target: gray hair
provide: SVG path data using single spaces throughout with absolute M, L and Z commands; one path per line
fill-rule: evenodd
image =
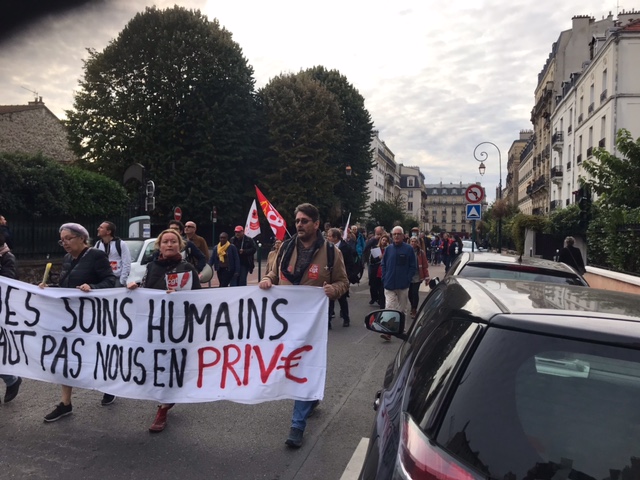
M 575 238 L 571 236 L 567 236 L 565 239 L 564 244 L 565 242 L 565 246 L 573 246 L 575 243 Z
M 64 223 L 59 229 L 59 233 L 63 231 L 63 230 L 67 230 L 77 235 L 82 238 L 86 244 L 89 238 L 89 234 L 85 227 L 77 223 Z

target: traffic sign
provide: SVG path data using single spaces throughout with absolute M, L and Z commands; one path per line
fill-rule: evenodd
M 468 203 L 480 203 L 484 198 L 484 189 L 480 185 L 476 184 L 472 184 L 466 189 L 465 193 L 465 197 Z
M 480 220 L 481 218 L 481 205 L 477 204 L 467 204 L 466 207 L 466 220 Z
M 174 218 L 176 221 L 180 221 L 182 217 L 182 212 L 180 207 L 175 207 L 174 212 Z

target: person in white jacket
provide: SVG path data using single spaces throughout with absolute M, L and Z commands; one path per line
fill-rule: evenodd
M 130 251 L 126 243 L 116 236 L 116 225 L 109 221 L 104 221 L 99 226 L 97 230 L 97 234 L 100 239 L 93 247 L 106 252 L 113 272 L 116 277 L 116 287 L 125 287 L 131 270 L 131 256 Z

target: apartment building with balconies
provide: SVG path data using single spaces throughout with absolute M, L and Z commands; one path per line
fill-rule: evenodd
M 472 233 L 471 222 L 466 220 L 466 202 L 465 195 L 466 189 L 472 184 L 456 183 L 450 183 L 446 184 L 441 182 L 437 184 L 426 184 L 426 188 L 427 198 L 425 202 L 425 209 L 428 221 L 428 226 L 427 231 L 439 230 L 459 234 L 466 238 L 470 238 Z M 486 192 L 485 197 L 481 204 L 483 213 L 487 207 Z M 480 181 L 475 184 L 481 185 Z
M 399 167 L 401 196 L 403 200 L 405 210 L 407 215 L 413 218 L 418 222 L 419 228 L 423 231 L 429 231 L 428 218 L 426 208 L 427 193 L 425 183 L 425 176 L 417 166 L 406 166 L 400 163 Z
M 518 181 L 517 186 L 518 190 L 517 199 L 517 205 L 520 211 L 525 214 L 532 214 L 531 186 L 533 173 L 533 154 L 536 141 L 535 132 L 527 141 L 525 146 L 520 155 L 520 159 L 518 167 Z
M 520 193 L 519 182 L 519 168 L 521 155 L 529 140 L 533 135 L 533 130 L 521 130 L 518 139 L 514 140 L 508 152 L 507 173 L 503 198 L 504 198 L 512 205 L 517 206 Z
M 368 203 L 369 205 L 376 201 L 388 201 L 399 196 L 401 192 L 400 185 L 400 176 L 398 164 L 396 163 L 394 154 L 384 141 L 380 140 L 378 131 L 374 131 L 374 136 L 371 143 L 371 147 L 373 160 L 372 176 L 368 183 L 367 187 L 369 196 Z

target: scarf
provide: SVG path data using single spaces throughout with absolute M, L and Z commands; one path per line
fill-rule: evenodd
M 181 255 L 182 254 L 178 253 L 171 256 L 165 257 L 161 254 L 160 255 L 156 261 L 159 265 L 165 266 L 165 267 L 175 263 L 179 263 L 183 260 Z
M 225 263 L 225 259 L 227 250 L 231 244 L 228 240 L 224 246 L 223 245 L 219 243 L 217 246 L 217 252 L 219 260 L 221 263 Z
M 300 265 L 300 269 L 295 268 L 293 273 L 288 271 L 288 267 L 291 260 L 294 249 L 297 248 L 298 238 L 297 234 L 289 239 L 286 243 L 282 245 L 281 250 L 284 248 L 284 253 L 282 257 L 282 261 L 280 263 L 280 272 L 292 285 L 299 285 L 305 272 L 307 271 L 310 264 L 317 251 L 322 247 L 325 242 L 324 237 L 320 234 L 318 234 L 313 248 L 313 252 L 306 264 Z M 298 271 L 297 275 L 294 273 Z

